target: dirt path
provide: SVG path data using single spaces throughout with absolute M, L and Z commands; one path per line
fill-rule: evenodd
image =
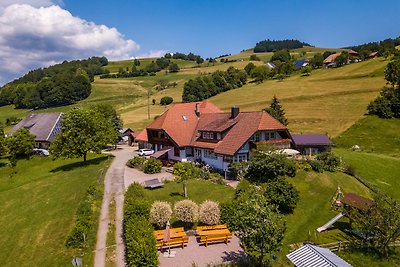
M 95 254 L 94 265 L 96 267 L 104 267 L 106 260 L 106 242 L 109 223 L 109 205 L 113 194 L 115 195 L 116 209 L 116 238 L 115 242 L 116 246 L 116 250 L 115 265 L 118 267 L 125 267 L 124 252 L 125 249 L 122 237 L 123 206 L 125 189 L 124 182 L 125 162 L 133 156 L 133 148 L 126 146 L 119 146 L 117 150 L 112 151 L 111 154 L 115 156 L 105 176 L 104 185 L 104 193 L 100 216 Z

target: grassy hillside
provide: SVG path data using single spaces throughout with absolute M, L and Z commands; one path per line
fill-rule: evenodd
M 347 130 L 340 136 L 334 140 L 336 146 L 344 149 L 348 149 L 357 144 L 363 152 L 382 154 L 387 156 L 400 157 L 400 138 L 399 134 L 400 130 L 400 119 L 381 119 L 375 116 L 367 116 L 354 124 L 352 127 Z
M 10 178 L 11 170 L 0 161 L 0 249 L 0 266 L 69 266 L 73 257 L 83 254 L 85 266 L 92 266 L 93 259 L 92 248 L 81 251 L 65 248 L 66 238 L 74 224 L 75 213 L 79 203 L 85 195 L 88 186 L 102 180 L 101 174 L 102 170 L 107 164 L 107 157 L 101 156 L 91 157 L 88 165 L 81 165 L 80 160 L 52 160 L 48 158 L 34 157 L 30 160 L 19 161 L 16 168 L 17 173 Z

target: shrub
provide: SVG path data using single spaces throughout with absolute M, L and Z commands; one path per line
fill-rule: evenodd
M 125 194 L 124 213 L 124 234 L 126 249 L 126 257 L 128 266 L 157 266 L 158 262 L 156 245 L 156 241 L 153 234 L 153 228 L 149 221 L 150 205 L 146 198 L 145 189 L 139 184 L 135 183 L 130 186 Z
M 159 201 L 155 201 L 152 205 L 150 211 L 150 222 L 161 228 L 165 227 L 166 223 L 170 220 L 172 213 L 171 205 L 167 202 Z
M 139 184 L 136 183 L 131 185 L 125 195 L 124 212 L 124 217 L 125 219 L 133 217 L 143 217 L 147 219 L 149 218 L 150 210 L 150 205 L 146 198 L 145 197 L 145 191 L 143 187 Z
M 323 165 L 320 161 L 316 160 L 311 160 L 313 161 L 309 161 L 310 167 L 311 165 L 312 170 L 317 172 L 322 173 L 324 169 L 323 166 Z
M 143 171 L 148 174 L 160 173 L 162 168 L 162 163 L 160 160 L 153 158 L 149 158 L 144 164 L 144 166 Z
M 135 157 L 133 158 L 128 160 L 126 164 L 126 166 L 130 167 L 131 168 L 142 167 L 146 160 L 144 157 Z
M 199 221 L 205 224 L 210 225 L 215 225 L 219 223 L 220 219 L 220 211 L 218 203 L 213 201 L 206 200 L 200 205 L 199 212 Z
M 168 105 L 172 103 L 173 102 L 173 98 L 169 96 L 166 96 L 161 98 L 160 103 L 162 105 Z
M 198 219 L 199 214 L 198 212 L 198 208 L 197 204 L 190 200 L 181 200 L 183 201 L 176 202 L 174 206 L 174 213 L 177 220 L 188 223 L 195 223 Z
M 344 173 L 345 173 L 351 176 L 356 176 L 357 173 L 356 172 L 355 168 L 349 165 L 347 165 L 344 171 Z
M 125 221 L 125 229 L 126 257 L 128 266 L 136 267 L 136 266 L 140 267 L 145 266 L 149 267 L 158 265 L 158 259 L 157 255 L 156 242 L 155 238 L 153 234 L 153 229 L 149 221 L 142 217 L 134 217 Z
M 303 166 L 303 170 L 307 171 L 307 172 L 312 170 L 312 167 L 309 162 L 305 162 L 304 164 L 303 162 L 302 168 Z
M 244 162 L 234 162 L 230 164 L 228 170 L 233 177 L 233 178 L 237 180 L 241 180 L 245 176 L 247 168 L 248 168 L 248 163 Z
M 269 204 L 276 205 L 279 211 L 285 214 L 292 213 L 297 204 L 299 197 L 299 192 L 294 185 L 290 184 L 284 177 L 280 177 L 276 179 L 267 183 L 267 187 L 265 192 L 265 196 Z
M 332 153 L 330 152 L 325 152 L 318 154 L 316 157 L 317 160 L 321 161 L 324 169 L 325 170 L 333 172 L 339 166 L 340 162 L 340 158 Z
M 67 247 L 77 248 L 81 248 L 90 246 L 90 244 L 87 244 L 95 241 L 96 227 L 95 228 L 97 214 L 98 209 L 92 208 L 99 206 L 102 198 L 102 194 L 101 190 L 92 185 L 88 188 L 84 199 L 80 203 L 76 212 L 76 221 L 74 226 L 67 238 L 65 243 Z

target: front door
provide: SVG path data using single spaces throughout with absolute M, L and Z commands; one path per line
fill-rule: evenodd
M 199 149 L 195 149 L 195 159 L 201 159 L 201 150 Z

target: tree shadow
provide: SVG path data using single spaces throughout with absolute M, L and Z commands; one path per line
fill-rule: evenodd
M 223 251 L 224 255 L 222 257 L 223 262 L 234 262 L 232 263 L 239 262 L 244 262 L 248 261 L 247 255 L 246 255 L 244 251 L 238 251 L 240 252 L 232 251 Z
M 102 162 L 108 159 L 108 157 L 107 156 L 104 156 L 100 157 L 88 160 L 85 162 L 82 161 L 68 164 L 60 166 L 51 170 L 50 172 L 55 173 L 55 172 L 64 171 L 70 171 L 74 169 L 91 165 L 98 165 Z
M 172 197 L 177 196 L 183 197 L 183 194 L 178 192 L 172 192 L 168 195 Z
M 7 163 L 5 162 L 0 162 L 0 168 L 3 167 L 4 167 L 10 164 Z

